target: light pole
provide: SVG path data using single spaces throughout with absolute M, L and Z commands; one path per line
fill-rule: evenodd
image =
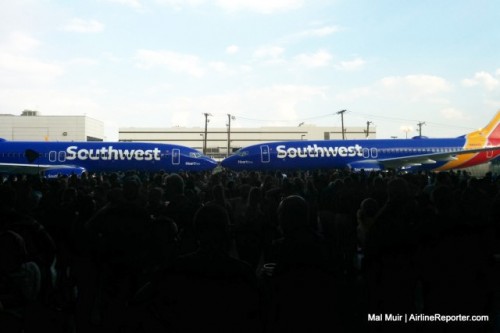
M 413 130 L 411 126 L 401 126 L 401 131 L 405 132 L 406 140 L 408 137 L 408 132 L 411 132 Z
M 206 155 L 207 141 L 207 126 L 209 121 L 208 116 L 213 116 L 209 113 L 203 113 L 203 114 L 205 117 L 205 129 L 204 133 L 203 150 L 203 154 Z
M 369 134 L 370 124 L 374 124 L 373 123 L 372 121 L 367 121 L 367 127 L 366 131 L 365 135 L 366 133 L 366 138 L 370 137 L 369 136 Z
M 343 114 L 347 111 L 345 110 L 341 110 L 336 113 L 341 115 L 341 119 L 342 133 L 342 140 L 345 140 L 345 134 L 344 125 Z
M 419 130 L 419 136 L 422 136 L 422 126 L 426 124 L 425 122 L 420 122 L 418 123 L 417 124 L 417 125 L 419 129 L 418 132 Z
M 229 157 L 231 154 L 231 147 L 230 142 L 231 142 L 230 138 L 231 130 L 231 120 L 235 120 L 236 118 L 230 114 L 227 114 L 228 118 L 228 122 L 227 127 L 228 125 L 227 140 L 227 156 Z

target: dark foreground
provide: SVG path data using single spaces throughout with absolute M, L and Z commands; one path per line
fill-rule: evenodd
M 499 332 L 500 326 L 500 181 L 489 175 L 479 180 L 462 173 L 399 175 L 388 173 L 352 173 L 339 171 L 289 174 L 231 173 L 224 171 L 216 174 L 136 174 L 132 173 L 62 178 L 49 180 L 19 176 L 7 178 L 0 186 L 0 332 L 306 332 Z

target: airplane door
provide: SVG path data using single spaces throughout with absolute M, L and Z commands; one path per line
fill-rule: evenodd
M 370 152 L 368 148 L 363 148 L 362 153 L 363 151 L 363 157 L 365 158 L 369 158 L 370 156 Z
M 180 163 L 180 150 L 176 148 L 177 149 L 172 149 L 172 164 L 175 165 L 179 165 Z
M 61 162 L 65 162 L 66 160 L 66 152 L 64 151 L 59 151 L 58 156 L 58 161 Z
M 378 152 L 377 148 L 371 148 L 371 157 L 373 158 L 377 158 L 378 156 Z
M 493 150 L 489 150 L 488 152 L 487 150 L 486 156 L 487 154 L 487 158 L 492 158 L 493 156 Z
M 261 148 L 261 162 L 264 163 L 269 163 L 270 161 L 270 153 L 269 146 L 267 145 L 262 145 Z
M 49 161 L 52 162 L 56 162 L 57 160 L 57 152 L 55 151 L 50 151 L 49 154 Z

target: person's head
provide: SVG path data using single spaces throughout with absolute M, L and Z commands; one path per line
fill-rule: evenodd
M 446 185 L 438 185 L 431 193 L 431 200 L 434 205 L 434 208 L 439 212 L 446 211 L 453 207 L 454 203 L 454 197 L 452 189 Z
M 178 240 L 178 228 L 176 224 L 173 219 L 163 216 L 161 216 L 152 220 L 152 227 L 151 232 L 150 245 L 153 250 L 153 256 L 160 256 L 163 258 L 169 257 L 172 258 L 175 254 L 176 244 Z
M 375 199 L 371 198 L 366 198 L 361 202 L 360 207 L 357 212 L 357 218 L 359 223 L 364 225 L 365 224 L 369 224 L 374 221 L 373 220 L 378 212 L 379 208 L 379 204 L 378 203 Z
M 282 230 L 285 237 L 290 234 L 294 233 L 295 231 L 300 230 L 306 229 L 310 227 L 309 220 L 309 208 L 307 203 L 303 197 L 296 195 L 292 195 L 283 199 L 280 204 L 278 208 L 278 221 L 279 225 Z
M 168 193 L 171 197 L 184 194 L 184 182 L 183 178 L 179 175 L 175 173 L 168 175 L 166 179 L 166 186 Z
M 374 218 L 377 213 L 379 208 L 379 204 L 378 203 L 375 199 L 371 198 L 366 198 L 361 202 L 359 210 L 363 217 L 370 217 Z
M 408 184 L 406 180 L 402 178 L 398 177 L 396 177 L 389 181 L 387 185 L 387 189 L 388 199 L 391 201 L 405 201 L 409 199 L 410 193 Z
M 11 272 L 17 269 L 26 261 L 27 257 L 27 251 L 25 245 L 24 239 L 18 234 L 12 231 L 8 230 L 6 231 L 0 232 L 0 272 Z
M 126 177 L 123 183 L 123 196 L 126 200 L 131 201 L 132 201 L 136 200 L 139 196 L 140 191 L 142 183 L 137 175 L 131 175 Z
M 258 187 L 252 187 L 250 190 L 248 197 L 247 204 L 252 207 L 256 207 L 260 202 L 261 198 L 261 189 Z
M 62 200 L 65 203 L 73 203 L 77 201 L 77 196 L 78 196 L 76 188 L 72 187 L 68 187 L 70 188 L 67 188 L 63 191 Z
M 218 184 L 214 186 L 212 190 L 212 193 L 214 200 L 221 202 L 225 201 L 225 191 L 224 187 L 220 184 Z
M 12 208 L 15 206 L 17 197 L 16 191 L 10 186 L 4 184 L 0 186 L 0 208 Z
M 164 192 L 162 188 L 160 187 L 154 187 L 150 189 L 148 195 L 148 202 L 150 205 L 153 204 L 161 204 L 161 203 L 163 200 Z
M 195 214 L 194 219 L 195 233 L 200 246 L 203 249 L 218 249 L 228 251 L 230 246 L 229 227 L 229 217 L 225 209 L 218 205 L 208 205 L 200 208 Z

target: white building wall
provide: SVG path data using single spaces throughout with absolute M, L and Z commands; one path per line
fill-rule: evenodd
M 309 125 L 298 127 L 272 127 L 250 128 L 231 128 L 230 138 L 232 151 L 247 146 L 264 142 L 299 140 L 311 140 L 342 139 L 342 133 L 341 128 L 331 127 L 320 127 Z M 177 127 L 171 128 L 119 128 L 119 141 L 163 142 L 182 145 L 194 148 L 202 151 L 204 142 L 204 128 L 198 127 L 193 128 Z M 218 154 L 223 155 L 227 155 L 228 132 L 226 128 L 209 128 L 207 131 L 207 154 L 213 156 Z M 366 138 L 366 129 L 359 127 L 346 128 L 345 139 L 362 139 Z M 370 128 L 369 138 L 376 138 L 376 133 L 375 128 Z
M 85 128 L 85 133 L 86 137 L 88 137 L 95 138 L 99 140 L 103 140 L 105 131 L 104 124 L 104 123 L 98 120 L 92 118 L 86 117 L 84 118 L 85 122 L 84 124 Z
M 87 141 L 87 137 L 93 137 L 101 140 L 104 136 L 104 126 L 102 122 L 85 116 L 28 116 L 0 115 L 0 137 L 12 141 Z

